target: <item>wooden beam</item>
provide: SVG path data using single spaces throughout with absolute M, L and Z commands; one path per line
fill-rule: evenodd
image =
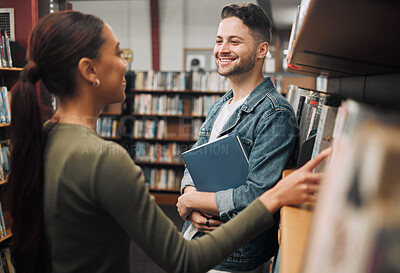
M 156 71 L 160 70 L 160 43 L 159 22 L 159 4 L 158 0 L 150 0 L 151 20 L 151 26 L 152 48 L 152 69 Z

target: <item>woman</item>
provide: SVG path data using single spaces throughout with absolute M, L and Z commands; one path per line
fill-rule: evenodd
M 145 186 L 141 171 L 122 147 L 112 142 L 105 141 L 96 135 L 95 124 L 101 109 L 107 104 L 124 101 L 126 63 L 122 57 L 118 41 L 110 27 L 99 18 L 72 11 L 51 14 L 40 20 L 31 33 L 28 49 L 29 62 L 21 73 L 20 78 L 13 90 L 11 137 L 12 146 L 10 184 L 13 241 L 11 249 L 16 272 L 129 272 L 129 242 L 132 238 L 155 262 L 168 272 L 203 272 L 213 267 L 237 248 L 272 224 L 272 214 L 283 205 L 299 203 L 313 200 L 321 175 L 311 173 L 312 169 L 327 156 L 326 152 L 264 194 L 233 220 L 198 240 L 188 241 L 184 240 L 173 224 L 163 213 L 150 196 Z M 58 109 L 50 121 L 46 123 L 43 131 L 35 85 L 40 79 L 58 99 Z

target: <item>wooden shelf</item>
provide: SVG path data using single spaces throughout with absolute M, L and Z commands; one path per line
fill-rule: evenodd
M 306 74 L 321 75 L 329 77 L 340 77 L 395 73 L 400 73 L 400 53 L 398 49 L 400 42 L 400 30 L 398 23 L 398 19 L 400 12 L 400 2 L 387 0 L 381 1 L 354 2 L 345 0 L 332 1 L 328 0 L 310 0 L 307 7 L 302 7 L 306 12 L 300 11 L 298 26 L 290 51 L 288 63 L 299 68 L 290 70 Z
M 149 187 L 149 190 L 154 193 L 173 193 L 178 194 L 180 193 L 180 189 L 178 188 L 171 189 L 165 188 L 159 188 Z
M 3 185 L 7 184 L 8 182 L 7 178 L 6 180 L 1 180 L 0 182 L 0 186 Z
M 6 233 L 8 234 L 4 237 L 0 238 L 0 243 L 2 243 L 9 240 L 12 236 L 11 229 L 7 229 Z
M 226 91 L 206 91 L 186 90 L 147 90 L 143 89 L 141 90 L 133 89 L 132 92 L 134 93 L 138 93 L 165 94 L 178 94 L 197 95 L 222 95 L 226 93 Z
M 281 218 L 279 233 L 280 245 L 280 250 L 281 254 L 280 259 L 280 266 L 279 273 L 300 273 L 303 259 L 305 254 L 307 241 L 313 215 L 314 203 L 304 203 L 296 206 L 283 206 L 280 212 Z M 285 169 L 282 174 L 282 178 L 285 178 L 297 169 Z
M 114 137 L 102 137 L 103 139 L 110 140 L 120 140 L 123 138 L 120 136 L 116 136 Z
M 279 273 L 300 273 L 303 259 L 305 254 L 307 240 L 313 214 L 311 210 L 293 206 L 284 206 L 281 210 L 280 244 L 280 249 L 281 253 L 280 260 L 280 268 Z
M 136 164 L 141 165 L 154 165 L 171 166 L 178 166 L 180 167 L 186 165 L 183 163 L 177 163 L 171 162 L 173 163 L 163 162 L 157 162 L 141 161 L 135 161 Z
M 8 127 L 12 124 L 8 123 L 0 123 L 0 128 L 3 127 Z
M 0 72 L 20 72 L 24 69 L 23 68 L 11 67 L 0 67 Z
M 99 115 L 102 116 L 121 116 L 122 114 L 123 113 L 111 112 L 103 112 Z
M 159 117 L 176 118 L 204 118 L 207 116 L 203 115 L 199 115 L 181 114 L 172 115 L 170 114 L 146 114 L 132 113 L 132 116 L 143 117 Z
M 171 137 L 167 138 L 153 138 L 137 137 L 133 137 L 130 139 L 135 140 L 144 141 L 161 142 L 196 142 L 197 140 L 198 139 L 180 138 L 175 138 Z
M 154 196 L 157 203 L 157 204 L 176 205 L 179 196 L 179 192 L 173 193 L 168 193 L 154 192 L 150 192 L 151 195 Z

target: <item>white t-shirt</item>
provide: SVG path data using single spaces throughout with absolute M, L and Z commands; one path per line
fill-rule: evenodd
M 222 130 L 222 129 L 227 121 L 231 116 L 236 109 L 241 106 L 248 96 L 245 97 L 235 102 L 229 104 L 230 100 L 223 106 L 219 114 L 214 123 L 211 133 L 210 137 L 209 142 L 215 140 Z

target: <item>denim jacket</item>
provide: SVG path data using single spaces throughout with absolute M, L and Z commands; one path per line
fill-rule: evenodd
M 277 92 L 271 80 L 267 76 L 250 94 L 245 101 L 232 115 L 227 121 L 218 137 L 236 131 L 239 135 L 249 156 L 249 172 L 246 183 L 237 188 L 215 192 L 215 201 L 219 211 L 221 219 L 227 221 L 244 209 L 254 200 L 267 190 L 271 188 L 280 180 L 282 172 L 292 156 L 297 144 L 298 130 L 294 112 L 287 100 Z M 276 213 L 275 218 L 277 222 L 274 228 L 269 229 L 246 244 L 214 269 L 229 271 L 246 271 L 254 269 L 274 255 L 277 249 L 277 231 L 280 213 Z M 200 129 L 198 140 L 193 147 L 195 147 L 208 142 L 213 125 L 224 104 L 234 96 L 231 89 L 213 105 Z M 181 184 L 181 191 L 189 185 L 194 186 L 193 181 L 186 167 Z M 186 222 L 183 229 L 183 233 L 191 223 Z M 195 236 L 203 236 L 200 232 Z

